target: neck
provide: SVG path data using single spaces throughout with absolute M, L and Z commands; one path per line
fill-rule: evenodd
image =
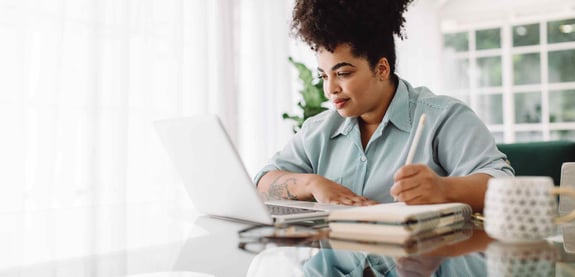
M 396 92 L 396 87 L 395 83 L 391 80 L 389 80 L 388 85 L 384 86 L 383 90 L 383 96 L 381 100 L 380 104 L 374 111 L 361 115 L 359 118 L 359 123 L 366 126 L 375 125 L 376 128 L 381 122 Z

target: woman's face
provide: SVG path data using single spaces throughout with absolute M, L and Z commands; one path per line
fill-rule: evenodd
M 344 117 L 361 117 L 365 120 L 369 118 L 381 121 L 387 107 L 385 83 L 378 69 L 372 71 L 366 58 L 355 57 L 351 52 L 351 47 L 347 44 L 341 44 L 335 48 L 332 53 L 321 47 L 317 53 L 319 75 L 323 80 L 323 89 L 327 99 L 328 97 L 340 115 Z

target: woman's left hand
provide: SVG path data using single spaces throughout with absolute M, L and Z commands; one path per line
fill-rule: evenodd
M 394 184 L 390 191 L 391 195 L 395 197 L 399 201 L 409 204 L 426 204 L 443 203 L 448 202 L 448 195 L 449 191 L 445 182 L 443 182 L 443 178 L 439 176 L 427 166 L 423 164 L 410 164 L 402 167 L 394 174 Z

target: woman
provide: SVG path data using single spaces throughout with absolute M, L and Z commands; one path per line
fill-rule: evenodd
M 493 138 L 479 118 L 464 104 L 452 98 L 435 95 L 425 87 L 415 88 L 395 74 L 396 57 L 394 35 L 402 39 L 403 15 L 410 1 L 354 0 L 297 0 L 294 8 L 292 30 L 316 52 L 319 72 L 325 94 L 334 105 L 335 110 L 329 110 L 309 119 L 283 150 L 277 153 L 255 178 L 260 194 L 269 199 L 296 199 L 350 205 L 365 205 L 396 200 L 412 204 L 462 202 L 470 204 L 474 210 L 482 210 L 488 178 L 513 175 L 513 170 L 505 161 L 505 156 L 497 149 Z M 425 113 L 427 120 L 417 147 L 414 164 L 405 165 L 407 154 L 420 118 Z

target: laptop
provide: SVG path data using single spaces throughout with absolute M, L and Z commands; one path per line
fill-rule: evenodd
M 281 224 L 297 222 L 325 220 L 331 210 L 346 208 L 346 206 L 315 203 L 306 201 L 278 200 L 264 202 L 260 197 L 255 185 L 246 170 L 239 156 L 221 122 L 216 115 L 200 115 L 191 117 L 178 118 L 155 121 L 154 126 L 176 169 L 181 176 L 187 192 L 195 207 L 201 212 L 214 217 L 265 224 Z

